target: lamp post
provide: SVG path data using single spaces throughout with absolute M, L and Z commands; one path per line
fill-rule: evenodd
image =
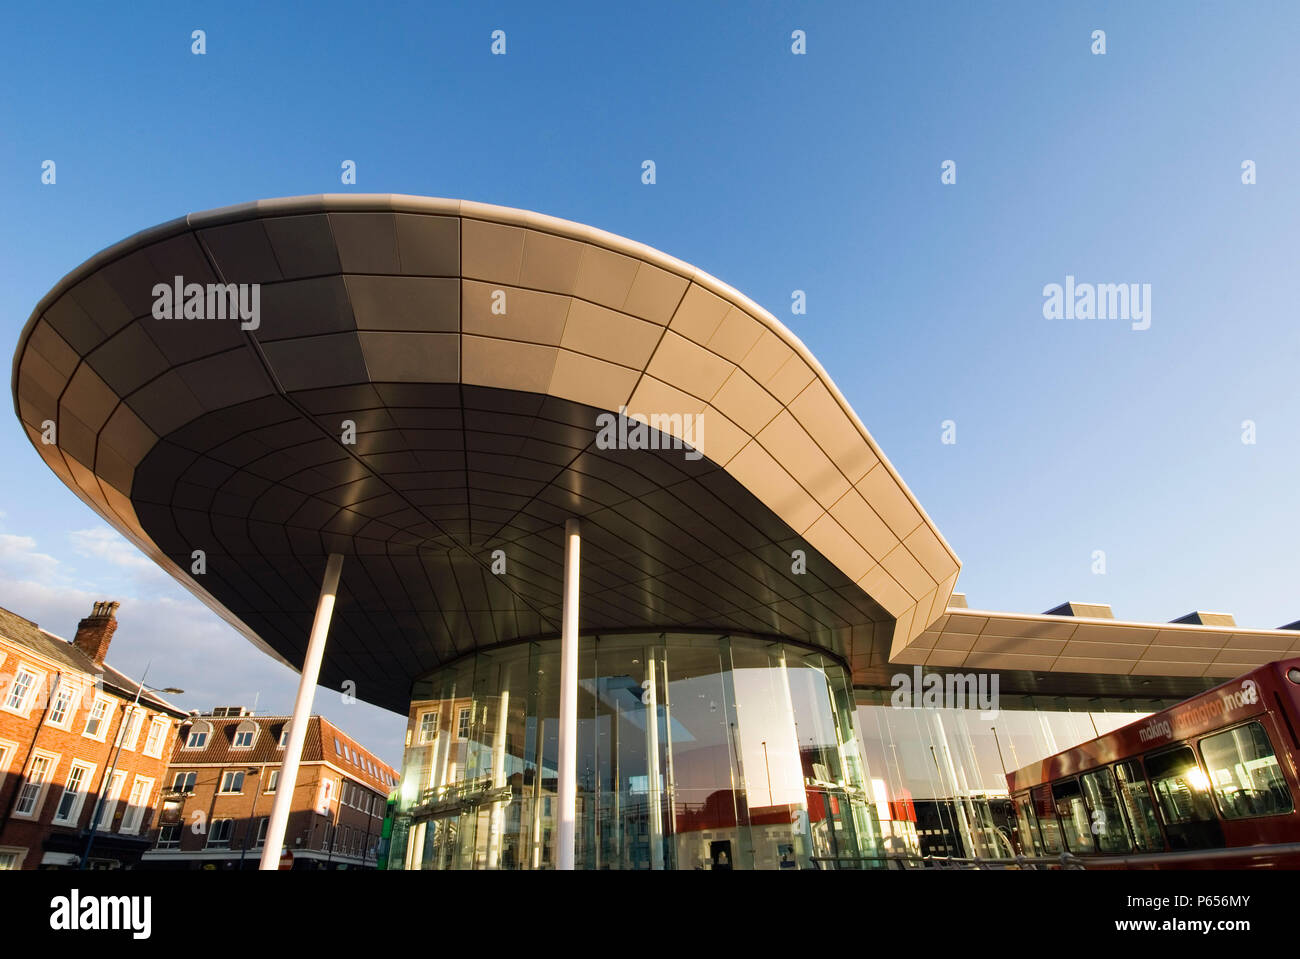
M 243 870 L 248 848 L 253 840 L 252 831 L 255 827 L 256 820 L 255 816 L 259 790 L 262 788 L 262 778 L 260 775 L 257 782 L 252 788 L 253 798 L 248 825 L 245 832 L 245 840 L 241 851 L 240 864 L 240 870 Z M 250 766 L 246 771 L 246 782 L 251 780 L 253 776 L 257 776 L 259 772 L 258 768 Z M 265 764 L 260 768 L 265 769 Z
M 769 790 L 769 805 L 774 805 L 774 800 L 771 782 L 770 769 L 766 740 L 762 740 L 762 745 L 764 753 L 766 774 L 767 774 L 767 782 Z
M 152 692 L 162 692 L 170 694 L 182 694 L 184 690 L 172 687 L 161 688 L 145 687 L 144 680 L 148 674 L 150 664 L 147 665 L 131 705 L 125 708 L 122 722 L 119 726 L 119 734 L 112 760 L 101 781 L 100 794 L 96 803 L 87 842 L 78 866 L 79 871 L 85 869 L 96 837 L 105 798 L 104 794 L 105 788 L 111 789 L 112 777 L 115 771 L 123 742 L 126 722 L 138 706 L 142 692 L 147 689 Z

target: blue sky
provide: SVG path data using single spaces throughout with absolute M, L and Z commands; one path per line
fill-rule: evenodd
M 1300 16 L 1295 3 L 951 4 L 327 4 L 281 9 L 259 4 L 32 5 L 6 10 L 0 50 L 0 325 L 10 351 L 39 297 L 85 258 L 135 231 L 189 212 L 271 196 L 359 190 L 466 198 L 531 209 L 601 227 L 662 249 L 718 276 L 774 312 L 818 357 L 964 562 L 958 586 L 978 608 L 1039 612 L 1067 599 L 1113 603 L 1118 617 L 1163 621 L 1197 608 L 1235 613 L 1239 624 L 1268 628 L 1300 617 L 1296 358 L 1300 345 L 1296 290 L 1300 75 L 1293 47 Z M 13 417 L 0 430 L 0 604 L 67 636 L 96 597 L 123 600 L 114 664 L 187 689 L 186 707 L 259 701 L 261 711 L 289 710 L 295 676 L 254 650 L 114 534 L 41 464 Z M 1123 320 L 1044 320 L 1042 287 L 1070 275 L 1082 282 L 1151 284 L 1151 328 L 1136 332 Z M 402 718 L 322 692 L 317 707 L 394 762 L 399 762 Z M 357 186 L 339 184 L 341 161 L 357 162 Z M 492 30 L 506 30 L 507 55 L 489 54 Z M 792 290 L 807 291 L 807 315 L 790 315 Z M 792 30 L 807 31 L 807 55 L 791 54 Z M 206 30 L 207 54 L 191 54 L 191 30 Z M 41 162 L 56 161 L 57 183 L 41 184 Z M 657 183 L 641 184 L 643 160 L 656 161 Z M 1090 53 L 1095 29 L 1106 31 L 1106 55 Z M 956 162 L 957 183 L 939 182 L 944 160 Z M 942 421 L 956 422 L 956 444 L 941 443 Z M 1241 183 L 1243 160 L 1256 162 L 1256 184 Z M 1257 442 L 1242 443 L 1242 421 L 1254 421 Z M 1093 573 L 1093 551 L 1105 551 L 1106 574 Z

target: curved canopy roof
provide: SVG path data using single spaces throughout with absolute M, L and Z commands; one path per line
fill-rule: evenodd
M 330 195 L 257 202 L 184 217 L 138 234 L 97 255 L 65 278 L 41 301 L 25 328 L 13 363 L 15 409 L 40 456 L 84 501 L 252 641 L 292 666 L 301 663 L 327 552 L 344 553 L 343 582 L 320 681 L 336 688 L 351 679 L 359 697 L 404 712 L 411 678 L 476 648 L 559 632 L 563 520 L 576 515 L 584 524 L 581 631 L 695 629 L 779 635 L 832 650 L 862 669 L 913 639 L 944 612 L 960 563 L 816 360 L 774 317 L 720 281 L 655 250 L 589 227 L 528 212 L 461 201 L 382 195 Z M 164 285 L 245 284 L 257 319 L 153 318 Z M 599 416 L 621 410 L 654 418 L 659 449 L 602 448 Z M 670 444 L 670 435 L 689 439 L 700 456 Z M 807 554 L 807 572 L 795 572 L 794 550 Z M 193 573 L 197 549 L 207 569 Z

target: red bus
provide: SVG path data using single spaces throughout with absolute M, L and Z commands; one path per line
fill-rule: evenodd
M 1300 772 L 1300 658 L 1272 662 L 1158 713 L 1008 774 L 1008 791 L 1014 802 L 1022 855 L 1030 857 L 1057 857 L 1067 853 L 1082 860 L 1085 868 L 1300 868 Z

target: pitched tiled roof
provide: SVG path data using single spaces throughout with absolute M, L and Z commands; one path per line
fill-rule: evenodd
M 194 717 L 194 723 L 205 722 L 212 726 L 212 735 L 202 749 L 187 749 L 183 744 L 178 747 L 172 759 L 174 764 L 196 763 L 251 764 L 275 764 L 283 761 L 284 750 L 279 746 L 281 733 L 287 726 L 290 716 L 274 716 L 214 717 L 206 715 Z M 319 761 L 321 757 L 320 735 L 318 717 L 311 717 L 301 757 L 303 762 Z M 258 733 L 251 748 L 236 748 L 234 744 L 235 732 L 242 723 L 252 723 L 258 727 Z
M 217 717 L 207 715 L 194 717 L 195 723 L 206 722 L 212 726 L 212 735 L 202 749 L 189 749 L 179 745 L 172 758 L 172 765 L 212 763 L 235 766 L 242 764 L 275 764 L 283 761 L 284 750 L 279 746 L 279 738 L 291 719 L 287 716 L 245 716 Z M 333 743 L 335 736 L 354 751 L 370 758 L 380 771 L 398 779 L 401 773 L 319 715 L 313 715 L 310 719 L 302 754 L 302 762 L 327 762 L 346 771 L 354 778 L 385 794 L 392 788 L 388 783 L 370 774 L 368 770 L 334 752 Z M 244 722 L 258 726 L 258 734 L 250 748 L 235 748 L 234 743 L 236 731 Z
M 106 663 L 97 668 L 91 657 L 72 643 L 41 628 L 35 623 L 0 607 L 0 637 L 84 676 L 95 679 L 101 676 L 105 685 L 128 698 L 133 698 L 140 687 L 139 683 Z M 178 717 L 187 715 L 186 711 L 154 694 L 146 691 L 141 693 L 141 702 L 150 707 L 168 712 Z

